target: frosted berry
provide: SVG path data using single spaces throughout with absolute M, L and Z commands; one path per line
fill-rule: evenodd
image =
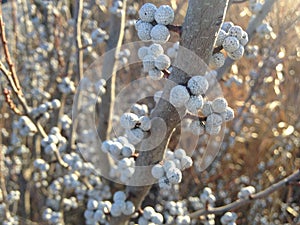
M 122 191 L 119 191 L 115 192 L 115 193 L 113 197 L 114 202 L 121 201 L 125 201 L 126 199 L 126 194 Z
M 212 126 L 214 127 L 222 125 L 223 119 L 221 115 L 214 113 L 210 114 L 207 118 L 206 123 L 207 126 Z
M 138 116 L 132 113 L 126 113 L 122 115 L 120 119 L 120 124 L 123 128 L 127 129 L 131 129 L 135 127 L 137 122 L 138 122 L 139 119 Z
M 206 101 L 203 105 L 202 110 L 201 110 L 203 115 L 206 116 L 207 116 L 213 113 L 212 106 L 212 102 L 210 101 Z
M 181 182 L 182 178 L 182 172 L 177 168 L 173 168 L 169 169 L 167 173 L 167 177 L 170 182 L 170 183 L 174 184 L 177 184 Z
M 134 145 L 139 143 L 144 137 L 144 132 L 139 128 L 134 128 L 136 129 L 127 130 L 126 133 L 129 141 Z
M 219 68 L 224 65 L 225 61 L 225 57 L 223 53 L 219 52 L 214 54 L 213 54 L 210 60 L 210 64 L 214 67 Z
M 170 33 L 168 29 L 165 25 L 158 24 L 154 26 L 151 31 L 150 35 L 153 41 L 157 42 L 161 42 L 164 43 L 168 41 L 170 37 Z
M 254 194 L 256 190 L 255 189 L 253 186 L 246 186 L 248 187 L 243 187 L 238 194 L 238 198 L 241 199 L 249 199 L 250 195 Z
M 221 125 L 219 126 L 215 126 L 207 125 L 206 127 L 205 125 L 205 130 L 207 134 L 211 135 L 215 135 L 219 134 L 219 133 L 221 130 Z
M 143 59 L 143 67 L 145 72 L 149 72 L 147 71 L 152 70 L 155 68 L 155 57 L 152 55 L 146 55 Z
M 125 207 L 123 208 L 122 213 L 125 215 L 130 215 L 134 213 L 135 212 L 135 208 L 134 204 L 130 201 L 126 201 L 125 203 Z
M 142 48 L 139 48 L 138 52 L 138 56 L 140 60 L 143 60 L 146 55 L 148 55 L 148 47 L 144 46 L 140 47 Z
M 185 86 L 180 85 L 176 85 L 178 86 L 173 87 L 170 92 L 170 103 L 172 104 L 176 107 L 180 107 L 184 106 L 186 102 L 190 99 L 190 95 L 188 91 Z
M 159 80 L 163 78 L 164 74 L 161 70 L 155 68 L 150 70 L 149 71 L 148 73 L 150 78 L 154 80 Z
M 191 96 L 189 100 L 186 102 L 185 106 L 187 109 L 187 110 L 193 114 L 194 114 L 198 115 L 198 111 L 202 108 L 203 104 L 203 98 L 200 94 L 199 96 Z
M 223 45 L 224 50 L 228 52 L 233 52 L 238 49 L 240 45 L 239 40 L 235 37 L 230 36 L 226 38 L 225 39 L 222 45 Z
M 198 136 L 203 134 L 204 132 L 204 127 L 200 121 L 198 120 L 193 120 L 191 123 L 189 129 L 190 127 L 190 130 L 193 134 Z
M 151 40 L 151 35 L 150 35 L 153 28 L 153 25 L 147 22 L 140 22 L 138 26 L 137 27 L 138 37 L 143 41 Z
M 144 131 L 149 131 L 151 128 L 151 122 L 150 118 L 146 116 L 143 116 L 139 118 L 140 125 L 138 126 Z
M 164 54 L 162 54 L 158 56 L 155 60 L 155 67 L 160 70 L 164 70 L 169 68 L 171 64 L 170 58 L 166 55 Z
M 231 59 L 236 60 L 241 59 L 244 53 L 244 51 L 245 51 L 243 46 L 241 44 L 238 49 L 232 52 L 228 53 L 228 55 Z
M 154 21 L 154 17 L 156 10 L 157 12 L 157 8 L 154 4 L 150 3 L 148 3 L 144 4 L 140 9 L 139 12 L 139 16 L 141 20 L 146 22 L 150 22 Z
M 174 20 L 174 12 L 172 8 L 170 6 L 166 5 L 161 5 L 157 10 L 155 13 L 155 19 L 158 24 L 161 24 L 166 25 L 171 24 Z
M 249 41 L 247 32 L 243 31 L 243 35 L 242 36 L 239 40 L 241 45 L 244 46 L 249 42 L 247 41 Z
M 164 176 L 165 172 L 163 166 L 159 164 L 157 164 L 153 166 L 151 170 L 151 173 L 154 178 L 159 179 Z
M 235 25 L 231 22 L 225 22 L 221 25 L 223 26 L 220 28 L 226 32 L 228 32 L 231 27 Z
M 213 112 L 217 113 L 221 113 L 225 112 L 228 105 L 228 104 L 225 98 L 221 97 L 217 98 L 212 101 L 212 108 Z
M 153 43 L 155 44 L 150 45 L 148 48 L 148 54 L 150 54 L 156 57 L 157 57 L 162 54 L 163 54 L 164 50 L 162 46 L 159 44 Z
M 234 119 L 234 111 L 231 107 L 227 107 L 225 111 L 225 113 L 224 111 L 221 115 L 226 122 Z
M 218 34 L 215 45 L 216 46 L 218 47 L 222 45 L 223 42 L 228 35 L 225 31 L 221 29 Z
M 205 93 L 208 89 L 209 85 L 208 86 L 208 82 L 204 76 L 193 76 L 193 77 L 189 79 L 187 86 L 190 89 L 191 93 L 198 96 L 198 95 L 205 94 Z
M 235 37 L 239 40 L 241 39 L 244 31 L 243 30 L 240 26 L 233 26 L 228 30 L 228 34 L 233 37 Z

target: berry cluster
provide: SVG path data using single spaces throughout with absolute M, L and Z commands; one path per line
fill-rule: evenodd
M 113 204 L 112 204 L 110 213 L 113 217 L 117 217 L 123 214 L 126 215 L 130 215 L 134 213 L 135 212 L 135 208 L 134 204 L 130 201 L 126 201 L 126 197 L 127 198 L 125 193 L 121 191 L 118 191 L 114 194 L 113 199 Z
M 234 111 L 229 107 L 227 102 L 225 98 L 220 97 L 210 101 L 205 98 L 205 94 L 209 87 L 209 83 L 205 76 L 196 75 L 191 77 L 188 81 L 186 86 L 184 85 L 177 85 L 172 88 L 170 92 L 170 103 L 176 107 L 180 107 L 185 106 L 186 109 L 191 113 L 198 116 L 200 111 L 206 118 L 204 125 L 201 120 L 196 120 L 192 121 L 190 125 L 190 129 L 194 135 L 200 135 L 204 133 L 204 131 L 211 135 L 215 135 L 220 132 L 222 123 L 232 120 L 234 117 Z
M 204 133 L 204 127 L 206 132 L 206 133 L 210 135 L 217 135 L 221 130 L 222 123 L 225 122 L 232 120 L 234 117 L 234 112 L 232 108 L 228 107 L 226 99 L 221 97 L 219 97 L 211 101 L 206 101 L 203 106 L 201 110 L 202 113 L 206 118 L 205 124 L 201 121 L 196 120 L 191 123 L 190 127 L 192 132 L 196 135 L 200 135 Z
M 255 193 L 256 190 L 255 189 L 253 186 L 246 186 L 248 187 L 244 187 L 239 191 L 238 196 L 239 199 L 249 199 L 251 195 Z
M 102 150 L 104 153 L 108 153 L 116 160 L 122 159 L 126 157 L 132 157 L 135 152 L 135 147 L 131 144 L 129 142 L 127 138 L 125 137 L 121 137 L 111 140 L 104 141 L 102 144 Z
M 135 171 L 135 162 L 133 158 L 123 158 L 117 162 L 117 165 L 112 165 L 109 174 L 111 178 L 119 178 L 121 182 L 127 184 L 130 179 L 133 175 Z
M 42 139 L 41 144 L 44 149 L 45 153 L 52 156 L 55 151 L 63 152 L 66 150 L 67 146 L 67 139 L 61 135 L 60 130 L 58 127 L 52 127 L 48 136 Z
M 232 212 L 226 212 L 221 218 L 221 223 L 224 225 L 236 225 L 235 221 L 236 221 L 237 218 L 237 214 Z
M 30 113 L 34 118 L 36 118 L 42 116 L 45 118 L 49 118 L 50 116 L 49 112 L 48 111 L 54 110 L 60 108 L 61 104 L 60 100 L 56 99 L 55 99 L 50 102 L 47 102 L 42 104 L 37 107 L 32 109 Z
M 147 71 L 151 79 L 156 80 L 162 79 L 164 75 L 163 71 L 167 70 L 170 66 L 171 65 L 171 61 L 169 57 L 168 56 L 164 54 L 164 50 L 162 46 L 159 44 L 153 44 L 148 47 L 145 46 L 140 48 L 138 51 L 138 56 L 140 60 L 142 60 L 143 64 L 143 68 L 146 73 Z
M 171 89 L 170 94 L 170 103 L 174 105 L 176 107 L 180 107 L 184 106 L 190 111 L 197 114 L 197 111 L 201 109 L 203 105 L 203 99 L 202 97 L 208 89 L 209 85 L 208 82 L 204 76 L 197 75 L 190 78 L 187 84 L 187 86 L 181 85 L 177 85 Z
M 149 110 L 147 105 L 146 104 L 142 104 L 134 103 L 136 104 L 132 105 L 131 110 L 131 112 L 135 114 L 140 117 L 143 116 L 145 116 L 149 114 Z
M 135 171 L 135 163 L 134 158 L 132 158 L 135 152 L 135 147 L 130 143 L 126 137 L 118 137 L 118 138 L 111 140 L 104 141 L 102 144 L 102 151 L 105 153 L 109 153 L 112 158 L 117 161 L 117 164 L 111 166 L 109 174 L 111 178 L 119 178 L 121 182 L 126 183 L 127 183 L 134 173 Z
M 120 121 L 120 125 L 124 128 L 126 129 L 126 134 L 129 141 L 131 143 L 135 145 L 141 142 L 144 137 L 145 137 L 147 131 L 148 132 L 151 128 L 151 121 L 149 117 L 147 116 L 139 116 L 133 113 L 125 113 L 121 116 Z
M 168 41 L 170 36 L 170 33 L 167 25 L 171 24 L 174 20 L 174 11 L 170 6 L 166 5 L 161 5 L 158 9 L 154 4 L 150 3 L 146 3 L 140 8 L 139 13 L 140 20 L 137 21 L 135 27 L 138 33 L 139 38 L 144 41 L 151 40 L 155 42 L 162 42 L 164 43 Z
M 154 210 L 154 208 L 150 206 L 144 207 L 142 215 L 139 217 L 138 221 L 138 225 L 143 225 L 154 224 L 159 225 L 163 224 L 163 221 L 164 219 L 162 215 Z
M 35 186 L 38 187 L 44 186 L 44 187 L 48 185 L 47 177 L 47 173 L 51 166 L 42 159 L 39 158 L 35 160 L 33 165 L 34 165 L 35 170 L 33 174 L 33 179 L 35 182 Z
M 19 122 L 14 123 L 14 128 L 16 128 L 17 129 L 19 134 L 24 137 L 28 136 L 32 136 L 37 132 L 37 128 L 27 116 L 21 116 L 18 121 Z
M 239 26 L 234 25 L 232 22 L 224 22 L 221 29 L 218 34 L 215 44 L 216 48 L 218 48 L 222 47 L 226 52 L 229 57 L 234 60 L 238 60 L 239 59 L 243 56 L 244 52 L 244 47 L 248 42 L 248 34 Z M 211 58 L 210 63 L 212 66 L 218 68 L 224 65 L 225 59 L 225 58 L 224 54 L 220 51 L 214 53 Z
M 205 187 L 203 191 L 200 195 L 200 199 L 203 204 L 206 205 L 214 206 L 214 204 L 216 200 L 216 198 L 213 193 L 211 189 L 212 188 L 206 187 Z
M 102 28 L 96 28 L 92 31 L 91 36 L 92 42 L 94 46 L 95 46 L 102 43 L 108 39 L 109 37 L 106 31 L 101 29 Z
M 112 206 L 111 202 L 107 201 L 100 201 L 93 199 L 89 199 L 87 202 L 87 208 L 84 213 L 84 216 L 86 220 L 86 224 L 90 225 L 95 224 L 99 224 L 97 223 L 104 224 L 108 224 L 107 217 L 110 211 Z
M 59 81 L 59 82 L 57 86 L 60 92 L 64 94 L 68 94 L 76 92 L 75 91 L 75 85 L 73 81 L 71 81 L 69 77 L 65 77 L 63 78 Z
M 191 157 L 187 156 L 185 150 L 181 149 L 177 149 L 173 152 L 169 150 L 166 153 L 165 160 L 163 164 L 164 165 L 158 164 L 154 165 L 151 170 L 151 173 L 153 177 L 159 180 L 159 186 L 164 189 L 170 189 L 172 186 L 172 184 L 177 184 L 181 182 L 182 178 L 182 171 L 192 166 L 192 161 Z
M 166 212 L 165 210 L 164 215 L 166 222 L 165 224 L 171 224 L 188 225 L 191 223 L 191 219 L 190 218 L 187 214 L 188 214 L 186 203 L 185 201 L 176 201 L 178 202 L 173 201 L 170 201 L 166 202 L 165 206 Z
M 44 218 L 42 219 L 50 223 L 51 224 L 62 224 L 61 222 L 63 218 L 63 216 L 61 212 L 54 211 L 50 208 L 46 208 L 43 213 L 42 217 Z
M 130 57 L 131 53 L 129 49 L 125 49 L 121 51 L 117 54 L 119 55 L 116 55 L 116 58 L 121 65 L 124 66 L 128 63 L 128 58 Z
M 72 122 L 72 120 L 68 115 L 64 114 L 59 120 L 59 121 L 61 124 L 62 129 L 66 131 L 67 131 L 71 128 Z

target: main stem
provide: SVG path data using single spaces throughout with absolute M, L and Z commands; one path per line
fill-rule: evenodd
M 166 85 L 164 89 L 164 96 L 168 96 L 171 88 L 176 84 L 186 82 L 189 76 L 199 74 L 203 74 L 207 68 L 205 64 L 208 64 L 213 48 L 216 36 L 224 19 L 229 0 L 190 0 L 189 5 L 183 26 L 182 35 L 181 46 L 194 52 L 198 57 L 194 58 L 193 54 L 189 54 L 183 50 L 178 52 L 178 56 L 175 63 L 175 66 L 169 78 L 169 79 L 175 83 Z M 136 165 L 140 167 L 135 171 L 133 183 L 137 186 L 128 186 L 126 191 L 129 196 L 128 200 L 132 201 L 137 209 L 140 208 L 145 197 L 148 193 L 154 180 L 152 178 L 150 170 L 148 166 L 159 162 L 163 159 L 164 153 L 170 138 L 175 128 L 180 122 L 180 117 L 177 110 L 168 102 L 161 99 L 151 114 L 151 119 L 158 118 L 158 121 L 152 124 L 151 135 L 151 141 L 143 141 L 140 148 L 148 151 L 141 151 L 136 161 Z M 118 217 L 113 217 L 111 221 L 112 225 L 128 224 L 130 217 L 125 215 Z M 156 135 L 161 129 L 159 120 L 163 120 L 167 128 L 163 141 Z M 152 147 L 155 142 L 157 147 Z M 178 68 L 184 68 L 184 72 Z M 198 65 L 203 65 L 202 67 Z

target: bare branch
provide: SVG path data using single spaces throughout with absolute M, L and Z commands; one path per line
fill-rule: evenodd
M 247 2 L 249 0 L 230 0 L 229 4 L 238 4 Z
M 272 185 L 264 190 L 252 195 L 251 195 L 249 199 L 239 199 L 227 205 L 222 206 L 214 208 L 204 209 L 199 210 L 189 215 L 192 218 L 197 218 L 202 215 L 213 214 L 219 215 L 250 203 L 256 200 L 264 198 L 268 196 L 286 185 L 290 184 L 290 182 L 298 181 L 300 178 L 300 169 L 298 169 L 298 170 L 289 176 Z
M 9 50 L 8 48 L 7 41 L 5 33 L 5 26 L 2 15 L 2 7 L 0 7 L 0 29 L 1 39 L 4 50 L 5 58 L 12 76 L 16 90 L 14 90 L 17 94 L 19 91 L 19 94 L 23 95 L 21 90 L 18 77 L 17 77 L 15 68 L 10 56 Z

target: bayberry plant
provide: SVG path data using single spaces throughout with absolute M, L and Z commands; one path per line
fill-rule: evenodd
M 298 68 L 299 54 L 297 21 L 299 21 L 298 4 L 291 0 L 287 0 L 275 5 L 276 0 L 229 0 L 151 1 L 147 2 L 119 0 L 31 1 L 0 1 L 0 131 L 0 225 L 37 224 L 69 225 L 74 224 L 100 225 L 151 224 L 203 225 L 208 224 L 299 224 L 299 157 Z

